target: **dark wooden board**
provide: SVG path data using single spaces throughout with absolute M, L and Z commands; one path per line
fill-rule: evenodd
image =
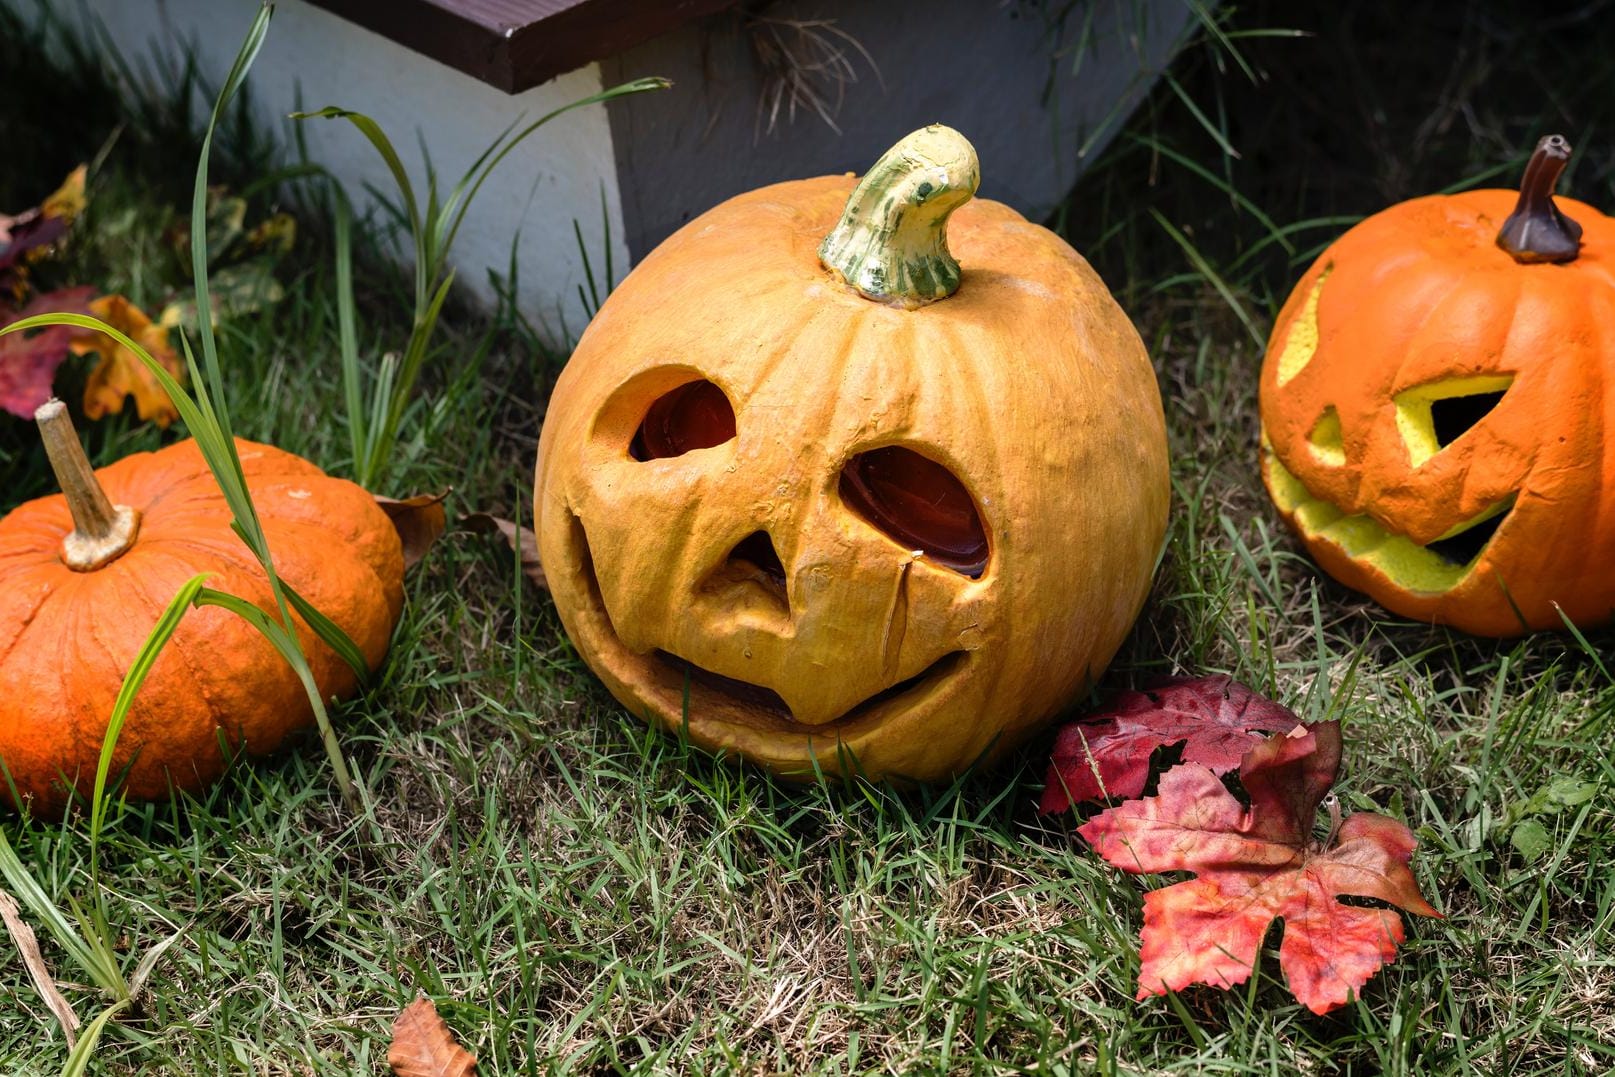
M 618 53 L 675 28 L 692 19 L 735 5 L 739 0 L 309 0 L 314 4 L 512 94 L 521 92 L 562 73 Z

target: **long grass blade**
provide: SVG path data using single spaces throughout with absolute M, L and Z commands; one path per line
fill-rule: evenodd
M 324 701 L 300 644 L 293 632 L 255 605 L 236 596 L 204 587 L 195 597 L 197 606 L 218 606 L 236 614 L 256 628 L 280 653 L 299 678 L 315 713 L 322 740 L 345 799 L 357 797 L 356 787 L 329 718 Z M 350 803 L 350 807 L 358 807 L 358 803 Z
M 61 1072 L 61 1077 L 82 1077 L 86 1072 L 107 1026 L 116 1015 L 133 1003 L 131 999 L 122 999 L 106 1008 L 84 1028 L 77 1044 L 70 1054 Z
M 356 469 L 362 466 L 364 448 L 368 441 L 367 427 L 363 398 L 362 372 L 359 363 L 356 326 L 356 306 L 352 276 L 352 209 L 346 196 L 339 186 L 333 184 L 335 249 L 336 298 L 339 329 L 339 352 L 342 368 L 345 402 L 348 415 L 350 443 L 353 465 Z
M 129 712 L 147 676 L 210 574 L 200 572 L 182 585 L 163 611 L 126 672 L 110 713 L 99 756 L 90 806 L 90 861 L 96 906 L 105 920 L 105 910 L 99 871 L 100 839 L 105 820 L 106 798 L 105 793 L 116 746 Z
M 1228 285 L 1187 237 L 1167 220 L 1157 209 L 1151 207 L 1149 212 L 1166 233 L 1179 245 L 1196 270 L 1221 296 L 1243 324 L 1259 348 L 1265 346 L 1265 338 L 1250 315 L 1234 294 Z
M 109 969 L 102 953 L 85 940 L 27 870 L 6 835 L 4 828 L 0 828 L 0 875 L 4 876 L 8 887 L 35 920 L 45 928 L 71 959 L 96 986 L 118 997 L 126 996 L 127 990 L 120 972 L 115 965 Z

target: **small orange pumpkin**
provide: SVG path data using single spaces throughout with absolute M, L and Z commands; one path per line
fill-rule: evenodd
M 938 125 L 909 135 L 862 179 L 827 177 L 780 184 L 738 196 L 691 222 L 650 255 L 604 303 L 557 383 L 541 437 L 535 502 L 542 563 L 560 616 L 578 650 L 624 705 L 710 748 L 738 753 L 797 778 L 856 770 L 872 778 L 938 779 L 1007 750 L 1094 683 L 1139 613 L 1164 536 L 1169 492 L 1163 411 L 1152 368 L 1137 333 L 1088 264 L 1059 238 L 997 202 L 969 201 L 979 183 L 975 152 L 959 133 Z
M 1561 613 L 1582 628 L 1607 623 L 1615 611 L 1615 222 L 1584 203 L 1553 199 L 1553 188 L 1569 157 L 1568 143 L 1552 135 L 1541 141 L 1527 167 L 1520 191 L 1480 190 L 1403 202 L 1359 223 L 1320 256 L 1290 296 L 1272 332 L 1261 380 L 1264 478 L 1274 502 L 1327 572 L 1397 613 L 1485 635 L 1504 636 L 1562 625 Z
M 25 503 L 0 520 L 0 760 L 19 794 L 40 814 L 59 813 L 72 789 L 90 791 L 108 718 L 126 672 L 170 597 L 195 573 L 210 572 L 209 586 L 276 612 L 262 568 L 230 528 L 230 512 L 194 441 L 127 458 L 92 472 L 61 403 L 53 401 L 40 410 L 41 431 L 65 493 Z M 252 625 L 222 608 L 191 609 L 148 675 L 123 728 L 112 767 L 130 797 L 156 800 L 175 789 L 198 790 L 219 777 L 229 753 L 266 754 L 313 720 L 309 701 L 295 673 Z M 237 440 L 242 465 L 278 569 L 287 582 L 346 631 L 373 667 L 383 658 L 402 605 L 403 558 L 398 534 L 370 495 L 353 483 L 328 477 L 313 464 L 269 446 Z M 297 627 L 317 684 L 326 697 L 348 693 L 356 686 L 352 669 L 299 620 Z M 15 805 L 9 784 L 0 783 L 4 798 Z

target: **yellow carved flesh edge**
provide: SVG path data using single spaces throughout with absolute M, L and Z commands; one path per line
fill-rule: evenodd
M 1334 407 L 1329 406 L 1308 437 L 1310 451 L 1316 460 L 1327 466 L 1338 467 L 1345 463 L 1345 453 L 1342 429 L 1338 413 Z
M 1318 310 L 1321 292 L 1334 267 L 1331 265 L 1323 269 L 1314 283 L 1301 311 L 1291 322 L 1288 333 L 1278 359 L 1277 384 L 1283 386 L 1301 372 L 1314 356 L 1319 343 Z
M 1283 465 L 1264 439 L 1263 452 L 1268 489 L 1276 505 L 1292 518 L 1308 540 L 1320 540 L 1336 546 L 1352 560 L 1372 566 L 1398 586 L 1412 592 L 1441 594 L 1458 585 L 1478 563 L 1479 556 L 1462 566 L 1453 563 L 1404 536 L 1390 532 L 1366 514 L 1349 515 L 1327 501 L 1312 496 L 1303 483 Z M 1511 509 L 1516 499 L 1511 495 L 1444 533 L 1437 541 L 1452 538 Z
M 1507 391 L 1515 378 L 1512 374 L 1451 378 L 1408 389 L 1395 395 L 1396 421 L 1404 443 L 1408 446 L 1411 466 L 1417 468 L 1442 450 L 1433 425 L 1432 404 L 1437 401 L 1469 396 Z

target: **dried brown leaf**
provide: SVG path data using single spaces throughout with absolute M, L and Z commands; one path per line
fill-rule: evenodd
M 460 1046 L 453 1033 L 441 1017 L 431 999 L 422 996 L 410 1004 L 400 1013 L 393 1026 L 393 1039 L 388 1054 L 388 1063 L 397 1077 L 476 1077 L 476 1057 Z
M 438 494 L 422 494 L 399 500 L 376 495 L 375 501 L 390 518 L 401 539 L 406 569 L 411 568 L 420 562 L 446 529 L 447 521 L 443 503 L 452 490 L 446 489 Z
M 503 536 L 511 548 L 520 552 L 522 571 L 530 581 L 540 588 L 548 590 L 548 584 L 540 560 L 536 536 L 532 529 L 521 526 L 507 520 L 481 512 L 464 515 L 461 519 L 461 524 L 470 530 L 482 533 L 497 532 Z
M 21 918 L 19 907 L 9 893 L 0 889 L 0 917 L 22 958 L 23 962 L 39 993 L 62 1027 L 70 1051 L 76 1043 L 80 1020 L 71 1006 L 58 990 L 45 963 L 34 932 Z

